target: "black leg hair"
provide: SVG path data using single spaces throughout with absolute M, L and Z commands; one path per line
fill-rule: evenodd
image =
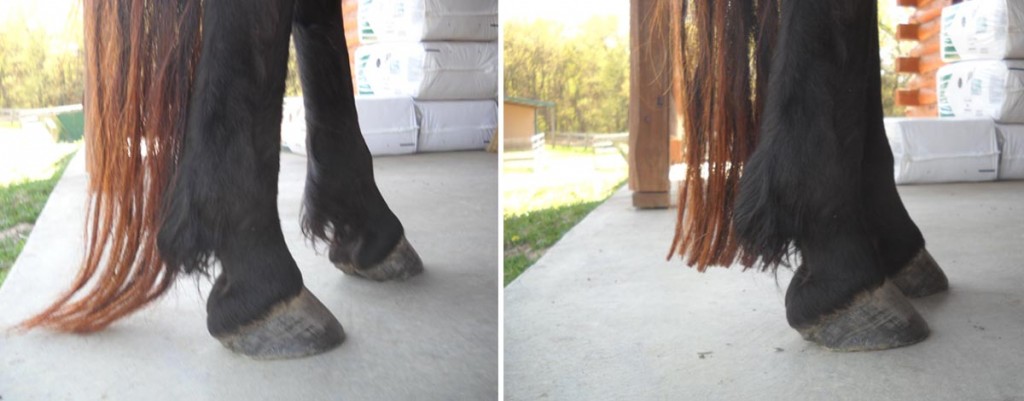
M 277 206 L 281 115 L 293 5 L 293 0 L 260 1 L 244 0 L 206 2 L 202 27 L 204 41 L 190 106 L 185 145 L 159 236 L 159 247 L 167 263 L 188 272 L 206 270 L 213 256 L 220 260 L 222 268 L 208 299 L 208 330 L 233 350 L 262 358 L 290 357 L 316 352 L 340 343 L 340 326 L 321 305 L 315 315 L 334 331 L 324 344 L 309 344 L 312 331 L 307 331 L 305 339 L 297 340 L 279 330 L 242 349 L 236 347 L 239 333 L 281 314 L 281 305 L 290 304 L 302 294 L 307 301 L 313 297 L 303 290 L 302 276 L 284 241 Z M 259 348 L 276 341 L 300 343 L 298 351 L 274 344 L 269 351 Z M 230 336 L 236 343 L 225 342 Z
M 862 172 L 864 183 L 862 198 L 868 230 L 875 239 L 884 272 L 907 297 L 927 296 L 948 289 L 948 281 L 944 273 L 925 248 L 925 242 L 922 234 L 911 218 L 900 198 L 895 185 L 893 156 L 885 133 L 881 105 L 881 78 L 879 74 L 867 74 L 865 81 L 870 99 L 865 105 L 866 109 L 864 114 L 867 125 Z M 872 30 L 869 45 L 872 49 L 865 53 L 871 65 L 880 64 L 877 42 L 877 30 Z
M 308 171 L 304 199 L 303 229 L 307 235 L 330 243 L 330 259 L 337 264 L 364 270 L 377 265 L 400 249 L 406 248 L 403 225 L 389 208 L 374 182 L 372 159 L 359 128 L 340 6 L 338 0 L 298 0 L 294 20 L 294 39 L 298 55 L 307 121 L 307 135 Z M 421 269 L 419 258 L 414 257 L 414 269 Z M 409 247 L 406 253 L 416 254 Z M 349 273 L 359 273 L 342 268 Z
M 867 138 L 880 122 L 881 113 L 877 82 L 879 73 L 876 6 L 873 1 L 818 0 L 794 0 L 783 2 L 779 37 L 773 62 L 759 144 L 746 167 L 736 208 L 736 227 L 746 248 L 767 261 L 779 261 L 793 243 L 803 258 L 787 293 L 787 317 L 791 326 L 824 345 L 845 350 L 847 342 L 831 343 L 810 331 L 859 302 L 881 307 L 880 318 L 863 324 L 879 323 L 878 330 L 903 331 L 895 343 L 883 338 L 857 338 L 851 349 L 878 349 L 919 341 L 928 329 L 905 300 L 886 296 L 884 302 L 865 301 L 861 294 L 880 294 L 887 275 L 872 230 L 878 227 L 865 208 L 865 198 L 890 200 L 885 193 L 867 189 L 865 170 L 874 168 L 880 152 L 865 152 L 869 145 L 876 146 L 878 137 Z M 841 320 L 836 327 L 860 322 Z M 878 169 L 891 168 L 891 154 L 888 164 Z M 889 310 L 899 310 L 895 317 Z M 898 308 L 886 303 L 899 303 Z
M 894 275 L 917 255 L 924 247 L 924 239 L 920 231 L 910 217 L 897 192 L 894 177 L 894 159 L 884 129 L 881 96 L 881 77 L 877 72 L 864 77 L 870 100 L 864 104 L 865 109 L 863 113 L 867 124 L 862 173 L 864 178 L 863 201 L 870 232 L 878 239 L 878 249 L 887 275 Z M 880 65 L 877 30 L 872 30 L 869 42 L 870 51 L 864 53 L 870 65 Z

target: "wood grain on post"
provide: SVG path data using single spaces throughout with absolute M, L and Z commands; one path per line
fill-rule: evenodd
M 671 49 L 669 13 L 661 13 L 656 17 L 655 10 L 660 0 L 631 0 L 631 28 L 629 130 L 629 186 L 633 191 L 633 206 L 640 208 L 664 208 L 670 206 L 669 157 L 669 139 L 672 131 L 671 116 L 673 109 L 671 102 Z

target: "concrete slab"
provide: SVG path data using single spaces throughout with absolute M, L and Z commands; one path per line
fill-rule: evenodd
M 344 276 L 303 239 L 297 222 L 305 171 L 305 157 L 283 153 L 279 203 L 288 244 L 303 272 L 306 284 L 343 323 L 349 338 L 340 348 L 319 356 L 299 360 L 259 362 L 232 354 L 206 333 L 204 299 L 210 284 L 205 280 L 183 280 L 161 301 L 102 332 L 87 337 L 36 331 L 23 336 L 9 333 L 0 337 L 0 399 L 5 400 L 328 400 L 434 400 L 495 399 L 498 386 L 498 317 L 497 156 L 480 151 L 381 158 L 375 160 L 377 181 L 390 205 L 405 225 L 408 237 L 424 260 L 426 273 L 403 283 L 376 283 Z M 55 190 L 23 252 L 0 291 L 0 327 L 8 327 L 41 308 L 67 286 L 76 269 L 82 248 L 82 220 L 86 180 L 80 154 Z
M 571 231 L 534 266 L 505 289 L 504 337 L 505 395 L 510 400 L 1024 400 L 1024 182 L 1008 182 L 900 187 L 900 192 L 927 239 L 930 251 L 947 272 L 952 288 L 946 293 L 913 302 L 934 330 L 928 341 L 906 348 L 871 353 L 831 353 L 805 341 L 785 323 L 784 293 L 792 274 L 782 272 L 777 280 L 768 274 L 720 268 L 701 275 L 678 261 L 665 262 L 675 219 L 674 211 L 634 211 L 627 191 L 620 191 Z

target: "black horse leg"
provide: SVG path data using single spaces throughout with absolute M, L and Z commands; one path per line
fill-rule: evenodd
M 781 22 L 758 147 L 745 168 L 736 209 L 736 227 L 748 247 L 769 256 L 778 252 L 777 245 L 793 241 L 803 258 L 786 294 L 787 321 L 805 337 L 830 349 L 849 351 L 892 348 L 918 342 L 928 335 L 928 326 L 898 289 L 886 280 L 887 273 L 871 232 L 862 199 L 868 178 L 862 172 L 868 131 L 874 119 L 866 114 L 878 112 L 876 89 L 864 84 L 865 80 L 877 79 L 879 64 L 869 53 L 878 53 L 874 1 L 820 0 L 791 0 L 782 3 Z
M 232 351 L 263 359 L 297 357 L 323 352 L 341 343 L 345 335 L 334 316 L 303 286 L 302 277 L 284 242 L 276 202 L 279 170 L 281 109 L 294 0 L 261 1 L 243 0 L 206 2 L 203 25 L 204 42 L 190 105 L 186 142 L 159 239 L 162 254 L 170 265 L 192 271 L 204 268 L 210 256 L 216 256 L 223 266 L 208 299 L 208 330 Z
M 877 238 L 877 245 L 885 273 L 906 296 L 913 298 L 926 296 L 948 289 L 948 281 L 944 273 L 925 248 L 925 242 L 921 232 L 910 217 L 897 192 L 894 177 L 894 160 L 884 129 L 881 107 L 881 77 L 876 74 L 869 78 L 868 84 L 872 98 L 867 104 L 868 129 L 865 144 L 862 171 L 864 179 L 863 200 L 869 232 Z M 868 52 L 870 58 L 878 59 L 878 51 Z
M 338 0 L 297 0 L 294 19 L 294 39 L 298 53 L 307 122 L 308 173 L 305 190 L 303 226 L 306 233 L 330 242 L 330 260 L 345 273 L 376 280 L 403 279 L 422 272 L 422 261 L 405 238 L 403 226 L 385 202 L 374 181 L 372 159 L 359 128 L 340 6 Z

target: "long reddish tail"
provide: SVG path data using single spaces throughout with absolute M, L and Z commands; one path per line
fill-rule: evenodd
M 757 260 L 743 254 L 732 226 L 733 205 L 737 196 L 741 171 L 755 147 L 771 56 L 779 21 L 779 0 L 680 0 L 673 11 L 676 47 L 674 82 L 684 130 L 683 152 L 686 174 L 680 188 L 676 229 L 668 259 L 677 254 L 686 255 L 686 263 L 703 271 L 710 265 L 730 266 L 737 261 L 746 267 L 752 266 Z
M 24 329 L 43 327 L 72 332 L 90 332 L 99 330 L 146 305 L 164 293 L 173 283 L 175 272 L 164 265 L 156 245 L 156 234 L 160 225 L 162 200 L 175 169 L 184 134 L 191 83 L 200 48 L 202 0 L 98 0 L 85 2 L 86 96 L 85 102 L 87 167 L 90 174 L 85 256 L 79 274 L 68 291 L 45 310 L 21 324 Z

